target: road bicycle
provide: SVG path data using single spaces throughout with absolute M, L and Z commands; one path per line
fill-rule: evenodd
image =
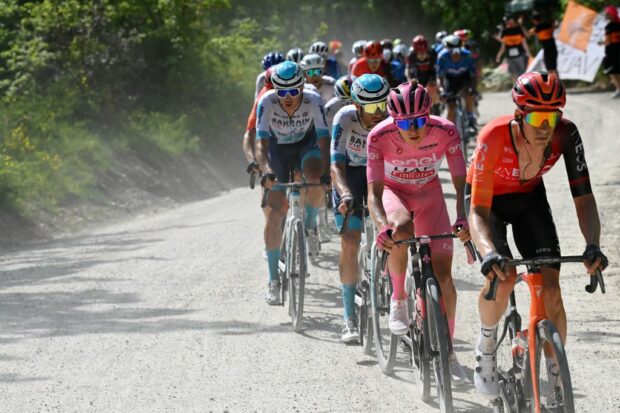
M 469 119 L 465 111 L 465 107 L 463 101 L 463 97 L 459 94 L 443 94 L 446 102 L 455 102 L 455 113 L 456 115 L 454 123 L 458 129 L 461 140 L 461 147 L 465 161 L 468 161 L 469 140 L 475 140 L 477 132 L 475 126 L 470 126 Z
M 530 315 L 527 329 L 521 330 L 521 317 L 517 311 L 514 290 L 510 295 L 510 303 L 503 320 L 503 329 L 495 349 L 498 365 L 500 392 L 499 398 L 493 402 L 493 408 L 495 413 L 522 412 L 528 411 L 538 413 L 542 411 L 575 412 L 574 398 L 569 368 L 563 344 L 556 328 L 547 317 L 543 297 L 543 276 L 539 268 L 553 264 L 583 262 L 583 256 L 564 256 L 562 257 L 541 257 L 529 259 L 506 260 L 506 265 L 514 266 L 523 265 L 527 266 L 527 272 L 517 275 L 517 282 L 522 281 L 526 283 L 530 292 Z M 542 347 L 546 347 L 555 364 L 558 368 L 558 385 L 553 390 L 547 384 L 547 404 L 541 403 L 541 391 L 543 384 L 540 373 Z M 597 270 L 596 274 L 591 277 L 590 284 L 586 286 L 586 291 L 593 294 L 600 285 L 601 292 L 605 294 L 605 286 L 601 272 Z M 492 282 L 485 299 L 494 300 L 499 282 L 497 276 Z
M 320 185 L 302 182 L 295 182 L 291 183 L 276 183 L 271 190 L 286 189 L 289 206 L 283 232 L 280 257 L 284 257 L 284 270 L 280 272 L 281 292 L 281 305 L 284 306 L 288 294 L 288 309 L 294 331 L 298 332 L 302 329 L 305 287 L 305 283 L 308 273 L 308 260 L 303 211 L 301 204 L 301 195 L 299 190 Z M 265 190 L 263 201 L 264 206 L 267 194 L 269 190 Z

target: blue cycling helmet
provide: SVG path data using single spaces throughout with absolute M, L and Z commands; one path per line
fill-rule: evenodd
M 351 87 L 351 97 L 354 102 L 362 105 L 365 104 L 382 102 L 386 100 L 390 91 L 389 85 L 386 79 L 376 74 L 363 74 L 363 75 L 355 79 Z
M 280 63 L 285 60 L 283 55 L 279 52 L 270 52 L 263 57 L 262 64 L 263 69 L 266 70 L 272 66 L 276 65 Z
M 272 70 L 271 81 L 275 89 L 288 89 L 301 87 L 304 82 L 304 78 L 302 70 L 295 62 L 289 61 L 285 61 L 275 66 Z

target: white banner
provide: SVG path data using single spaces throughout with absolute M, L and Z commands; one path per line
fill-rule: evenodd
M 604 46 L 597 44 L 604 39 L 604 32 L 606 21 L 604 14 L 600 13 L 596 17 L 592 25 L 586 51 L 577 48 L 558 40 L 559 29 L 555 31 L 554 35 L 558 51 L 557 70 L 561 79 L 568 79 L 581 80 L 589 82 L 593 82 L 604 56 Z M 544 70 L 543 52 L 541 49 L 527 69 L 528 71 L 537 70 L 537 71 Z

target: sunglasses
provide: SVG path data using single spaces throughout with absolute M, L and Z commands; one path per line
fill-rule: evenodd
M 322 69 L 310 69 L 305 71 L 306 76 L 311 77 L 317 77 L 322 75 L 323 71 Z
M 372 103 L 361 105 L 363 108 L 364 112 L 371 114 L 374 114 L 378 112 L 384 113 L 387 109 L 387 105 L 385 101 L 382 102 Z
M 300 93 L 300 89 L 296 88 L 292 88 L 294 89 L 278 89 L 277 92 L 277 96 L 281 98 L 285 98 L 288 95 L 292 96 L 290 97 L 295 97 L 299 95 Z
M 372 59 L 367 59 L 368 63 L 375 64 L 380 62 L 382 60 L 377 58 L 376 59 L 374 58 Z
M 555 127 L 562 115 L 562 111 L 547 111 L 543 112 L 535 111 L 533 112 L 526 112 L 524 116 L 525 122 L 534 127 L 541 127 L 544 122 L 547 120 L 549 127 Z
M 423 128 L 427 124 L 428 120 L 428 116 L 422 116 L 410 119 L 405 119 L 395 120 L 395 124 L 399 129 L 407 131 L 411 129 L 412 127 L 417 130 Z

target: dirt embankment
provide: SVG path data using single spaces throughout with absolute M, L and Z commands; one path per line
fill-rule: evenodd
M 0 210 L 0 249 L 11 249 L 29 241 L 48 239 L 89 228 L 96 224 L 118 221 L 137 214 L 150 213 L 177 206 L 184 203 L 204 199 L 247 183 L 247 176 L 244 171 L 245 165 L 240 146 L 230 145 L 216 153 L 211 150 L 177 159 L 161 155 L 156 156 L 133 152 L 126 153 L 115 157 L 109 170 L 97 176 L 96 183 L 89 197 L 68 199 L 54 211 L 41 211 L 33 216 L 26 218 L 17 211 Z

